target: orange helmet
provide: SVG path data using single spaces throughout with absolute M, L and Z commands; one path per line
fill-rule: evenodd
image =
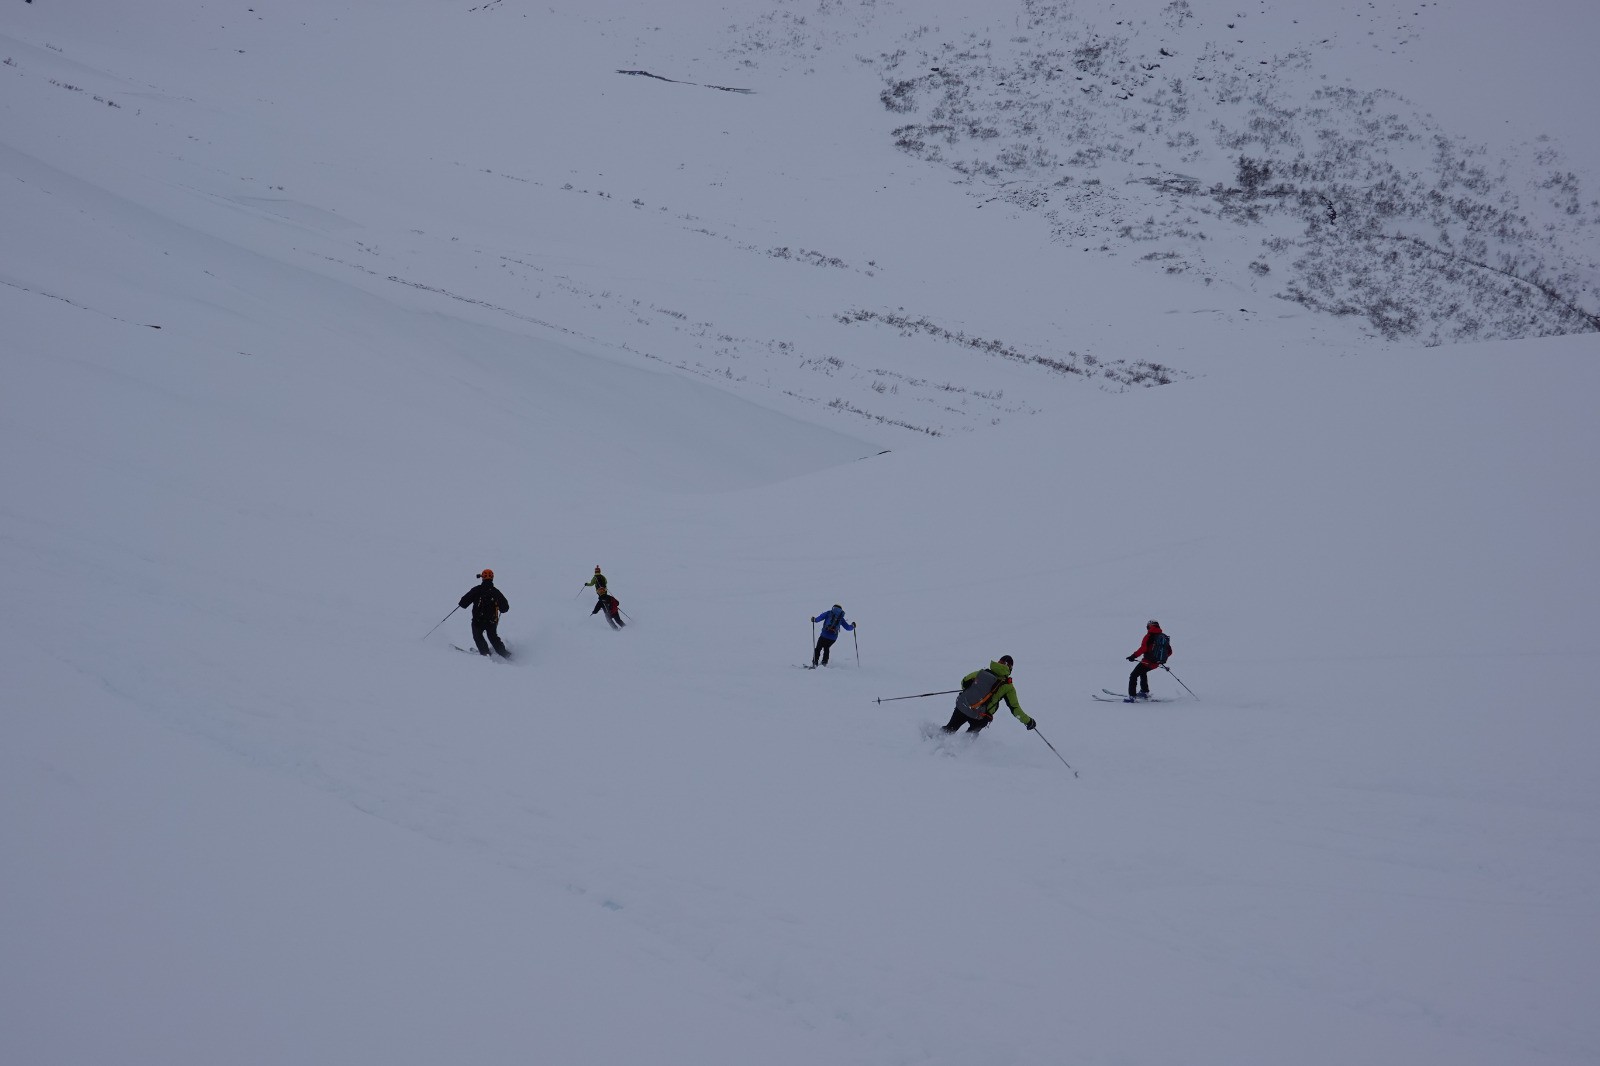
M 488 579 L 492 580 L 494 576 L 494 572 L 490 569 L 486 568 L 480 572 L 479 577 L 484 579 Z
M 594 569 L 595 573 L 601 573 L 601 567 L 597 564 Z

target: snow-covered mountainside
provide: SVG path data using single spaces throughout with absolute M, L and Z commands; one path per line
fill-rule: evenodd
M 1430 51 L 1438 25 L 1464 15 L 1426 2 L 1413 10 L 1364 2 L 1262 2 L 1253 9 L 1185 0 L 1083 4 L 1061 0 L 1020 0 L 977 18 L 968 4 L 930 13 L 922 4 L 896 8 L 893 18 L 861 16 L 878 5 L 827 5 L 803 16 L 796 5 L 758 19 L 742 39 L 743 51 L 802 59 L 848 24 L 847 39 L 892 21 L 874 64 L 886 81 L 879 99 L 904 122 L 892 131 L 896 146 L 914 157 L 950 167 L 983 202 L 1034 214 L 1055 240 L 1139 260 L 1169 274 L 1186 274 L 1337 315 L 1359 317 L 1378 336 L 1432 343 L 1600 330 L 1600 192 L 1545 129 L 1521 127 L 1525 140 L 1492 148 L 1382 80 L 1386 74 L 1416 84 L 1429 75 L 1409 64 L 1409 53 Z M 1535 125 L 1577 101 L 1542 100 Z
M 1211 5 L 935 5 L 774 3 L 730 16 L 714 6 L 677 5 L 670 20 L 631 0 L 566 12 L 505 5 L 392 4 L 382 21 L 341 4 L 195 10 L 184 3 L 11 11 L 3 68 L 12 148 L 209 233 L 394 301 L 521 331 L 531 327 L 696 374 L 772 407 L 858 432 L 944 434 L 1046 409 L 1087 382 L 1109 390 L 1186 378 L 1240 345 L 1337 346 L 1383 332 L 1404 342 L 1583 330 L 1594 312 L 1593 173 L 1586 123 L 1561 21 L 1529 15 L 1549 68 L 1497 94 L 1527 104 L 1514 133 L 1487 118 L 1481 68 L 1451 64 L 1474 53 L 1450 36 L 1477 25 L 1516 55 L 1516 37 L 1493 12 L 1428 14 L 1379 30 L 1369 7 L 1280 3 L 1246 17 Z M 100 240 L 91 216 L 24 184 L 13 191 L 17 227 L 54 229 L 57 209 Z M 959 133 L 936 131 L 954 107 L 965 116 Z M 906 154 L 910 127 L 926 145 L 960 143 Z M 1036 161 L 989 175 L 1017 153 Z M 1365 195 L 1382 180 L 1394 196 Z
M 1595 422 L 1594 157 L 1581 107 L 1598 87 L 1583 54 L 1600 13 L 1551 1 L 1507 12 L 1283 0 L 1235 10 L 1208 3 L 588 3 L 37 1 L 0 7 L 0 895 L 0 1059 L 6 1063 L 1127 1063 L 1132 1064 L 1593 1063 L 1599 1050 L 1600 854 L 1589 616 L 1596 584 Z M 979 737 L 939 735 L 952 697 L 939 693 L 1006 653 L 1034 735 L 1006 713 Z M 507 596 L 511 663 L 479 659 L 457 601 L 487 565 Z M 1176 646 L 1156 704 L 1105 703 L 1152 616 Z M 812 672 L 813 617 L 837 602 L 857 625 Z M 599 562 L 631 624 L 611 632 L 583 585 Z

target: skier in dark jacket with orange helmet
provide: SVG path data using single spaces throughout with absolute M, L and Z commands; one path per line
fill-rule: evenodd
M 494 584 L 494 572 L 488 568 L 479 573 L 480 584 L 469 590 L 459 601 L 459 607 L 472 609 L 471 620 L 473 640 L 478 651 L 485 656 L 490 655 L 489 644 L 501 657 L 509 659 L 509 653 L 497 634 L 498 615 L 509 611 L 509 602 Z

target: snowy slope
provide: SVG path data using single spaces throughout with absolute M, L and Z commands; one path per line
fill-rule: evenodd
M 566 13 L 495 3 L 243 7 L 12 5 L 0 19 L 0 315 L 0 586 L 12 608 L 1 622 L 0 1059 L 30 1063 L 835 1062 L 839 1063 L 1592 1063 L 1600 920 L 1587 611 L 1595 586 L 1595 336 L 1410 350 L 1366 343 L 1350 322 L 1070 248 L 894 148 L 871 47 L 903 31 L 895 5 L 686 6 L 668 21 L 621 2 Z M 1008 718 L 978 738 L 924 738 L 949 699 L 873 701 L 944 688 L 1001 653 L 1015 655 L 1022 702 L 1073 770 Z M 1153 615 L 1174 635 L 1174 671 L 1203 698 L 1139 707 L 1097 703 Z M 461 613 L 422 640 L 486 565 L 508 594 L 511 665 L 465 656 Z M 813 615 L 837 601 L 861 624 L 825 671 L 805 672 Z M 612 634 L 580 585 L 600 562 L 634 624 Z M 1140 359 L 1170 367 L 1171 385 L 1137 387 Z

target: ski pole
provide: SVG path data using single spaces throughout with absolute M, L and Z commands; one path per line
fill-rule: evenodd
M 424 635 L 423 640 L 426 640 L 429 635 L 448 620 L 456 611 L 460 609 L 459 604 L 437 624 Z
M 1161 668 L 1170 674 L 1193 697 L 1197 700 L 1200 699 L 1195 693 L 1174 674 L 1170 670 L 1164 663 Z
M 878 703 L 917 698 L 922 698 L 930 696 L 945 694 L 956 694 L 963 690 L 942 690 L 937 692 L 932 692 L 914 695 L 884 698 L 878 698 L 874 701 Z
M 860 668 L 859 641 L 857 632 L 853 630 L 852 632 L 855 645 L 856 654 L 858 662 L 858 669 Z
M 1051 749 L 1068 769 L 1072 771 L 1075 778 L 1079 776 L 1077 771 L 1066 761 L 1042 733 L 1038 732 L 1036 725 L 1033 731 Z
M 812 637 L 811 648 L 815 665 L 815 663 L 818 653 L 816 647 L 816 622 L 813 618 L 811 625 Z

